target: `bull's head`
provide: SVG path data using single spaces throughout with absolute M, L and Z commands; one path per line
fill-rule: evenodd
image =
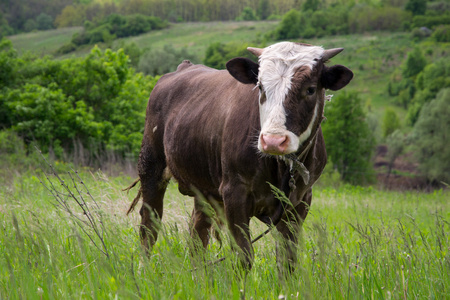
M 239 81 L 245 84 L 255 84 L 259 89 L 259 101 L 261 130 L 259 134 L 258 149 L 263 153 L 281 155 L 297 152 L 303 144 L 321 123 L 323 113 L 326 89 L 339 90 L 348 84 L 353 76 L 352 70 L 340 65 L 328 67 L 323 64 L 342 51 L 342 48 L 326 50 L 320 47 L 288 42 L 282 42 L 262 49 L 248 47 L 250 52 L 259 57 L 259 65 L 246 58 L 236 58 L 229 61 L 226 66 L 230 74 Z

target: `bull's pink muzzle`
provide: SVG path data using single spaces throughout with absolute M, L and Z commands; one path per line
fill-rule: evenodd
M 261 134 L 260 139 L 260 141 L 263 152 L 276 155 L 280 155 L 285 154 L 286 151 L 289 145 L 289 140 L 288 136 L 284 135 L 265 134 Z

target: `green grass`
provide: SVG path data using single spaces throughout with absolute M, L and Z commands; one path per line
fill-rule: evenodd
M 100 251 L 69 215 L 55 205 L 55 198 L 40 184 L 39 179 L 45 180 L 44 174 L 26 172 L 9 180 L 0 190 L 0 299 L 77 299 L 81 298 L 120 299 L 261 299 L 276 299 L 282 294 L 287 299 L 401 299 L 426 298 L 445 299 L 450 297 L 450 206 L 448 192 L 438 191 L 432 193 L 379 191 L 375 189 L 345 186 L 315 189 L 310 213 L 304 225 L 296 271 L 288 277 L 279 276 L 275 258 L 276 234 L 271 234 L 256 243 L 254 267 L 246 277 L 235 263 L 236 255 L 232 253 L 226 237 L 222 248 L 215 240 L 203 255 L 191 256 L 188 247 L 191 240 L 186 231 L 193 200 L 178 194 L 176 184 L 170 184 L 166 196 L 163 227 L 158 241 L 148 258 L 141 251 L 138 234 L 139 214 L 135 211 L 129 216 L 124 215 L 136 191 L 128 195 L 120 190 L 133 181 L 127 177 L 110 177 L 84 169 L 79 175 L 99 206 L 98 210 L 84 188 L 77 180 L 76 187 L 68 175 L 59 172 L 75 196 L 87 199 L 92 212 L 104 225 L 103 237 L 108 257 Z M 251 233 L 255 236 L 265 228 L 254 220 Z M 73 200 L 68 200 L 77 217 L 84 218 Z M 225 261 L 212 266 L 205 266 L 205 261 L 212 261 L 227 256 Z M 83 225 L 97 244 L 100 240 L 87 226 Z M 58 182 L 52 177 L 55 186 L 54 190 L 60 189 Z M 60 169 L 68 169 L 63 166 L 56 166 Z
M 152 32 L 135 37 L 132 37 L 122 40 L 128 43 L 133 42 L 141 48 L 157 49 L 161 49 L 166 45 L 171 45 L 176 48 L 180 48 L 184 47 L 188 48 L 189 52 L 197 54 L 203 60 L 206 49 L 210 44 L 217 42 L 227 43 L 232 42 L 244 43 L 259 42 L 264 34 L 276 28 L 278 21 L 246 21 L 244 22 L 207 22 L 185 23 L 171 24 L 170 28 Z
M 40 55 L 44 55 L 53 54 L 57 50 L 63 45 L 71 41 L 72 36 L 76 33 L 81 31 L 83 29 L 80 27 L 72 27 L 70 28 L 64 28 L 52 30 L 40 31 L 33 32 L 16 35 L 6 37 L 12 42 L 15 49 L 21 54 L 28 52 L 34 53 Z

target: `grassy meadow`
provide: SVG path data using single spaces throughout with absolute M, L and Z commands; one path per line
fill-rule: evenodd
M 231 252 L 227 234 L 223 235 L 223 245 L 214 239 L 206 252 L 193 256 L 189 250 L 188 223 L 193 200 L 179 194 L 175 183 L 170 184 L 166 194 L 164 218 L 158 241 L 148 257 L 141 250 L 138 233 L 139 215 L 137 210 L 126 217 L 126 212 L 137 190 L 132 190 L 129 195 L 121 190 L 132 182 L 133 178 L 124 175 L 109 177 L 102 173 L 82 169 L 77 173 L 63 164 L 55 162 L 61 182 L 51 171 L 28 171 L 18 174 L 13 171 L 4 176 L 7 183 L 0 190 L 0 299 L 257 299 L 445 299 L 450 297 L 450 205 L 448 192 L 436 191 L 432 193 L 387 191 L 343 185 L 336 188 L 318 186 L 315 190 L 310 213 L 304 225 L 298 256 L 298 267 L 293 274 L 286 276 L 278 272 L 275 256 L 277 236 L 275 231 L 255 243 L 255 259 L 253 269 L 246 275 L 235 263 L 238 257 Z M 266 228 L 255 219 L 251 222 L 253 238 Z M 76 201 L 85 201 L 90 213 L 84 214 Z M 205 263 L 226 257 L 222 262 L 212 265 Z M 92 218 L 93 226 L 88 223 L 88 214 Z

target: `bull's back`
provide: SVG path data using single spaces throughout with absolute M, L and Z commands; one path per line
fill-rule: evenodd
M 147 114 L 147 122 L 154 122 L 160 132 L 167 164 L 183 190 L 187 190 L 192 186 L 204 193 L 218 197 L 217 191 L 222 177 L 222 155 L 230 138 L 244 140 L 248 135 L 246 128 L 254 127 L 249 117 L 249 102 L 257 101 L 257 95 L 252 86 L 244 85 L 236 81 L 226 70 L 217 70 L 184 62 L 179 66 L 177 71 L 163 76 L 153 90 L 149 103 Z M 232 129 L 238 124 L 238 131 Z M 240 139 L 239 135 L 243 135 Z

